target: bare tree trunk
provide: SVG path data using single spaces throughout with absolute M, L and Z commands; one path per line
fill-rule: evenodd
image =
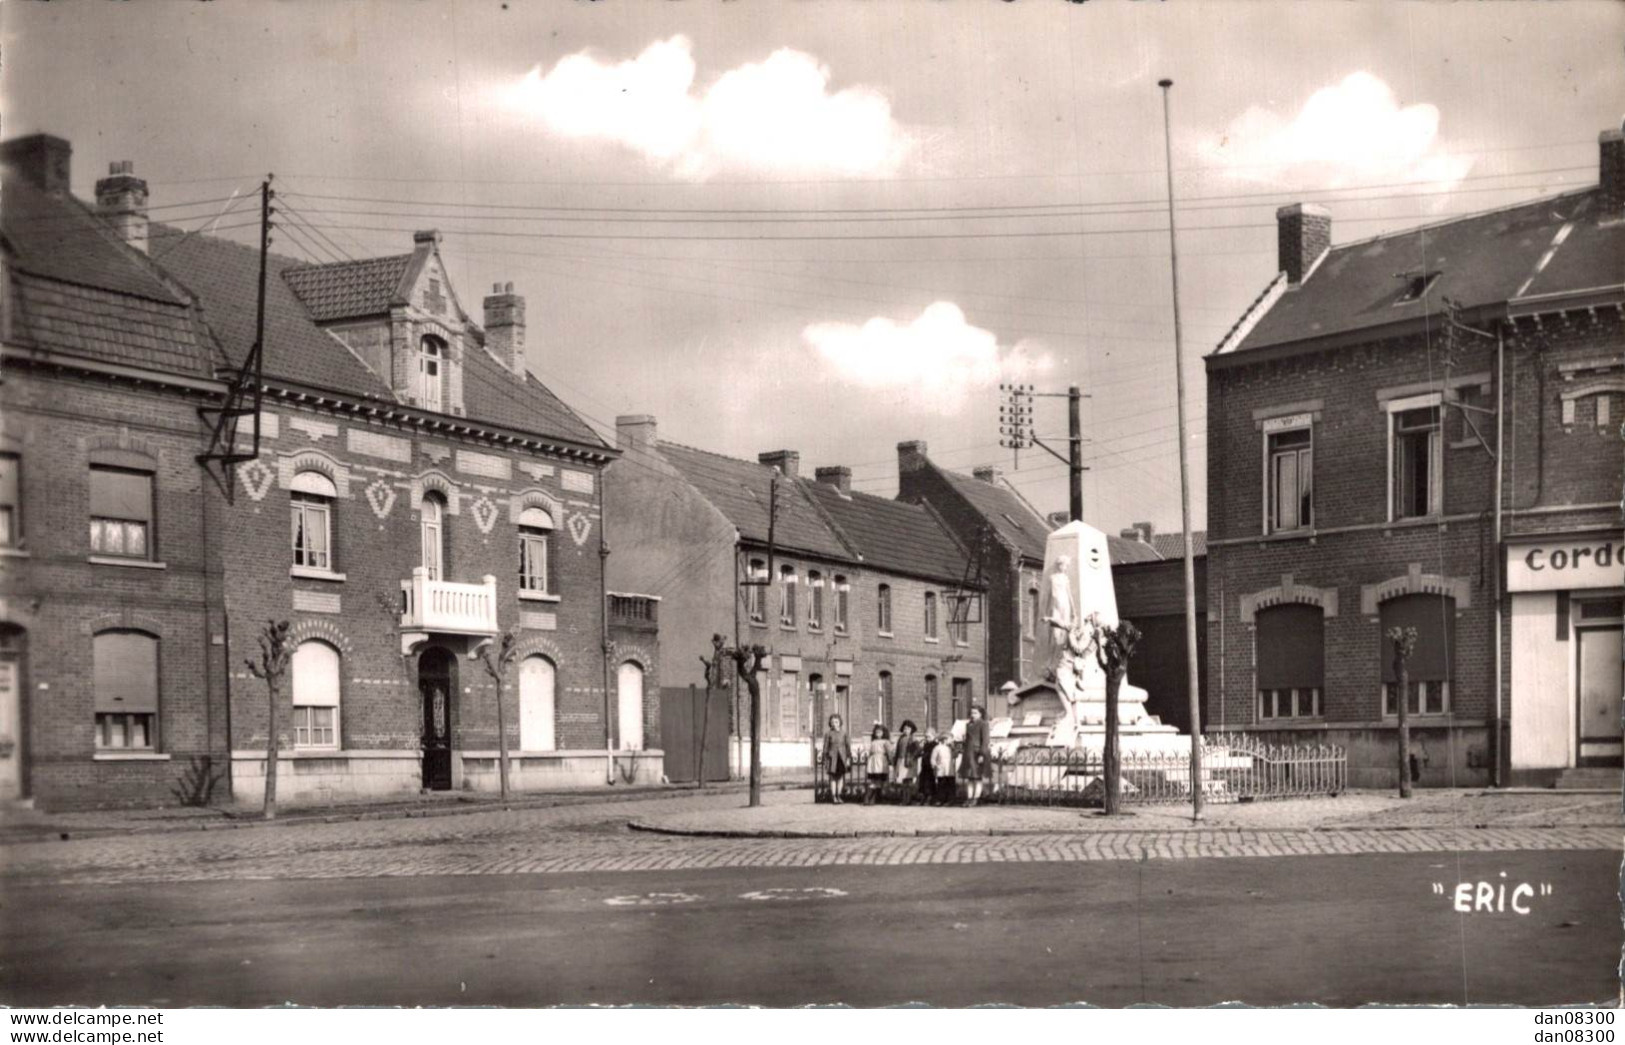
M 504 686 L 502 680 L 498 677 L 496 685 L 497 720 L 499 736 L 499 783 L 501 800 L 506 802 L 509 795 L 509 749 L 505 725 L 504 698 Z
M 1410 767 L 1410 748 L 1408 706 L 1408 664 L 1402 660 L 1399 665 L 1398 678 L 1398 753 L 1400 778 L 1399 789 L 1400 798 L 1412 798 L 1412 787 Z
M 277 787 L 277 771 L 279 755 L 279 706 L 280 702 L 279 687 L 274 680 L 267 680 L 268 700 L 268 733 L 263 816 L 265 820 L 274 820 L 276 813 Z
M 750 746 L 749 795 L 748 806 L 757 808 L 761 803 L 761 780 L 762 774 L 760 737 L 761 739 L 762 717 L 760 683 L 756 672 L 752 671 L 746 680 L 750 698 L 751 738 Z
M 1124 673 L 1117 671 L 1108 671 L 1106 682 L 1106 706 L 1105 739 L 1103 755 L 1104 793 L 1104 810 L 1106 815 L 1115 816 L 1119 813 L 1121 782 L 1119 736 L 1119 700 L 1120 688 Z

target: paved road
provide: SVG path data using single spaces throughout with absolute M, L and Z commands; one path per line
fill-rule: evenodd
M 1617 851 L 1571 850 L 1456 853 L 1431 852 L 1205 860 L 1136 859 L 923 866 L 801 866 L 393 877 L 382 864 L 367 878 L 63 884 L 59 876 L 11 875 L 0 881 L 0 1001 L 9 1004 L 107 1003 L 260 1005 L 288 1001 L 310 1004 L 795 1003 L 1064 1003 L 1277 1004 L 1306 1001 L 1342 1006 L 1366 1002 L 1551 1004 L 1616 998 L 1620 945 Z M 1453 911 L 1456 882 L 1532 883 L 1529 913 Z M 782 843 L 757 842 L 763 854 L 790 852 Z

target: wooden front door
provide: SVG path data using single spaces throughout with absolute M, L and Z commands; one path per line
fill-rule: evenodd
M 1620 765 L 1622 752 L 1622 639 L 1622 627 L 1616 626 L 1577 628 L 1575 633 L 1578 643 L 1578 675 L 1579 765 Z
M 455 663 L 451 653 L 434 646 L 421 654 L 418 667 L 419 688 L 422 700 L 423 725 L 422 744 L 423 755 L 422 786 L 429 790 L 450 790 L 452 786 L 451 714 L 455 685 Z
M 23 797 L 23 738 L 22 734 L 20 661 L 0 653 L 0 801 L 16 799 Z

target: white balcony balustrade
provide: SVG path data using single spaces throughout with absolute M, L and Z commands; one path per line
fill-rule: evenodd
M 459 583 L 429 579 L 425 567 L 415 567 L 411 579 L 402 581 L 403 603 L 401 618 L 402 631 L 427 637 L 425 633 L 446 633 L 470 635 L 494 635 L 498 633 L 496 579 L 487 574 L 479 584 Z

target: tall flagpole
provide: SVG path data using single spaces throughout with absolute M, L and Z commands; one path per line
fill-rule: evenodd
M 1203 786 L 1200 681 L 1195 603 L 1194 558 L 1191 520 L 1186 400 L 1179 300 L 1179 278 L 1171 151 L 1171 126 L 1169 94 L 1173 81 L 1165 78 L 1158 82 L 1162 91 L 1165 125 L 1165 154 L 1173 302 L 1173 321 L 1176 362 L 1176 378 L 1183 545 L 1187 661 L 1191 742 L 1191 790 L 1194 820 L 1203 818 Z

